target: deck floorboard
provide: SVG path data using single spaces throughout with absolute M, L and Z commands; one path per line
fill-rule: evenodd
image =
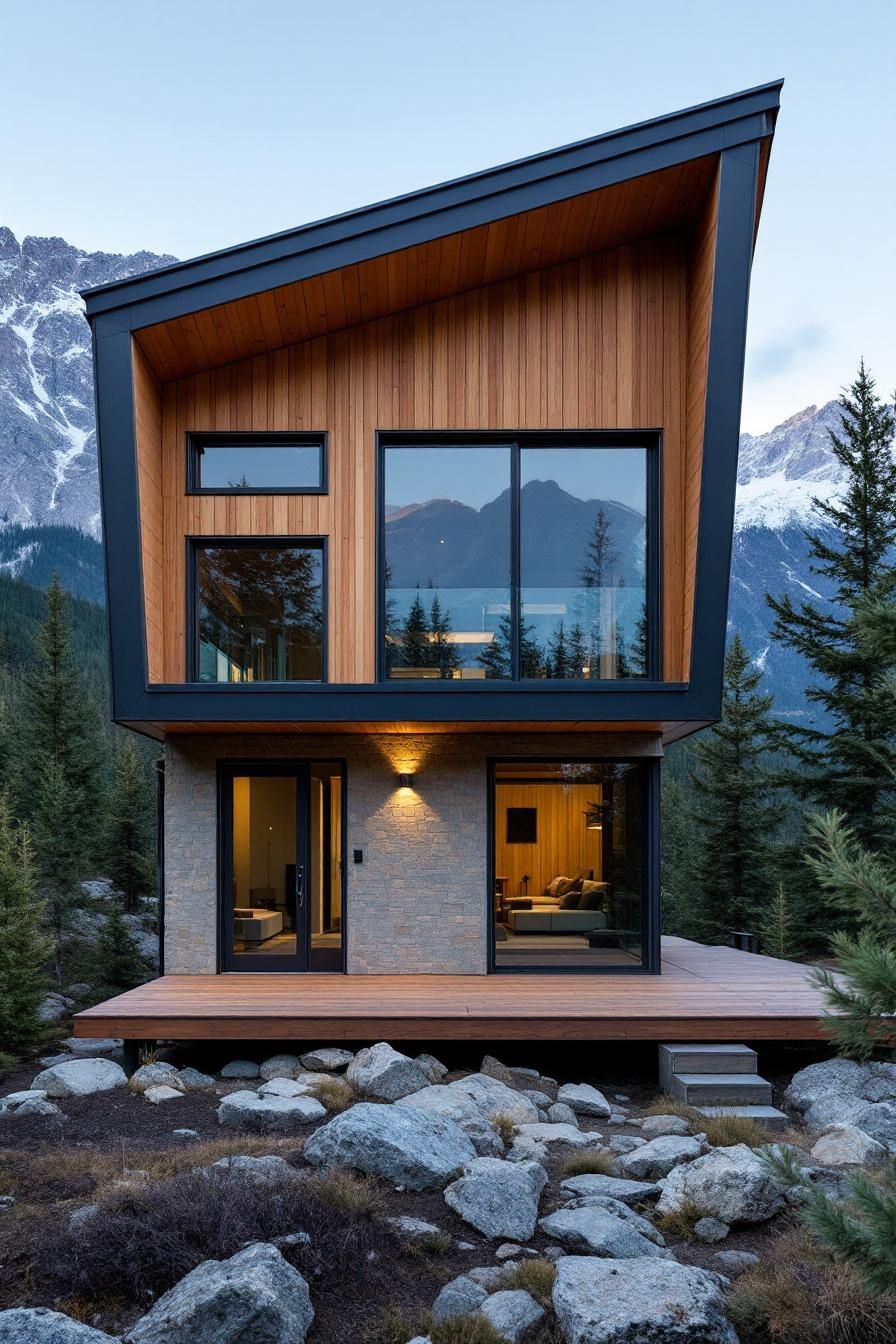
M 280 1040 L 437 1039 L 728 1040 L 736 1036 L 754 1040 L 821 1040 L 824 1001 L 803 965 L 670 937 L 664 938 L 661 976 L 617 972 L 571 974 L 517 973 L 482 976 L 345 976 L 321 974 L 235 973 L 214 976 L 166 975 L 76 1015 L 75 1036 L 135 1039 L 233 1039 Z

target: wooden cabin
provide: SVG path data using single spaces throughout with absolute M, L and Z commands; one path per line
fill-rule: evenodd
M 470 1032 L 468 993 L 498 995 L 490 1024 L 519 1022 L 550 985 L 558 990 L 542 1030 L 574 1035 L 606 976 L 636 998 L 635 976 L 660 973 L 659 773 L 664 747 L 719 718 L 749 276 L 781 86 L 776 83 L 85 293 L 94 344 L 115 721 L 165 742 L 162 980 L 78 1018 L 82 1034 L 359 1034 L 359 1023 L 400 1034 L 399 1013 L 377 1013 L 377 989 L 435 1031 L 437 996 L 455 994 L 446 1032 Z M 673 995 L 670 1021 L 690 1017 Z

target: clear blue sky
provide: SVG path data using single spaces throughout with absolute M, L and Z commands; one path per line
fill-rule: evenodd
M 17 234 L 60 235 L 83 248 L 195 255 L 486 167 L 782 76 L 786 82 L 754 272 L 744 427 L 760 431 L 810 403 L 829 399 L 851 375 L 862 353 L 887 393 L 896 382 L 893 318 L 896 307 L 896 7 L 891 0 L 748 0 L 640 0 L 636 3 L 516 0 L 243 0 L 78 0 L 0 0 L 4 52 L 0 105 L 0 220 Z

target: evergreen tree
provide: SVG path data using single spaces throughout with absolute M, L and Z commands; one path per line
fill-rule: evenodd
M 717 937 L 724 929 L 753 929 L 772 892 L 774 840 L 784 814 L 784 807 L 773 791 L 765 758 L 775 731 L 769 715 L 773 697 L 758 692 L 762 674 L 750 664 L 749 654 L 736 633 L 726 654 L 721 722 L 694 746 L 696 765 L 690 780 L 694 795 L 693 814 L 697 824 L 692 857 L 694 889 L 700 904 L 696 917 L 701 936 Z
M 477 656 L 477 661 L 486 671 L 486 677 L 509 679 L 512 675 L 512 625 L 510 613 L 501 616 L 493 638 Z M 534 626 L 522 623 L 520 630 L 520 670 L 522 678 L 539 678 L 545 675 L 545 656 L 533 633 Z
M 461 666 L 461 659 L 457 646 L 448 639 L 452 629 L 450 611 L 442 611 L 437 591 L 432 598 L 429 625 L 432 637 L 431 650 L 438 668 L 440 679 L 450 679 Z
M 791 897 L 785 883 L 781 880 L 773 893 L 759 923 L 760 941 L 760 951 L 764 955 L 782 959 L 792 959 L 798 956 L 802 948 L 801 923 L 796 904 Z
M 13 826 L 7 796 L 0 793 L 0 1049 L 12 1052 L 27 1051 L 40 1043 L 44 1030 L 37 1013 L 47 986 L 47 968 L 53 949 L 44 927 L 45 906 L 36 893 L 34 866 L 27 829 Z
M 477 656 L 477 661 L 485 670 L 486 678 L 507 679 L 511 676 L 512 623 L 509 613 L 501 616 L 492 639 Z
M 45 596 L 45 618 L 38 637 L 38 663 L 23 684 L 20 727 L 16 747 L 18 815 L 29 822 L 33 838 L 39 887 L 49 906 L 56 943 L 56 967 L 58 975 L 62 952 L 62 933 L 66 911 L 75 898 L 79 880 L 86 875 L 96 847 L 95 835 L 101 830 L 98 785 L 99 739 L 90 695 L 74 661 L 65 593 L 55 575 Z
M 600 589 L 610 585 L 614 579 L 615 569 L 619 560 L 619 553 L 615 548 L 612 536 L 612 525 L 605 510 L 601 507 L 596 514 L 587 546 L 581 574 L 582 585 L 589 589 Z
M 148 785 L 142 761 L 133 737 L 128 737 L 121 748 L 115 767 L 115 777 L 110 794 L 106 836 L 106 856 L 105 869 L 114 885 L 123 895 L 125 910 L 132 913 L 138 908 L 141 898 L 152 894 L 155 877 L 154 847 L 148 824 L 151 814 Z
M 103 996 L 111 996 L 125 991 L 145 982 L 149 973 L 147 965 L 141 957 L 125 922 L 122 910 L 116 899 L 109 906 L 105 922 L 95 948 L 95 983 Z
M 549 639 L 545 661 L 545 673 L 547 677 L 563 679 L 576 675 L 570 656 L 570 650 L 564 627 L 564 622 L 561 620 Z
M 418 589 L 404 622 L 399 639 L 400 647 L 400 666 L 420 672 L 433 667 L 433 648 L 429 637 L 430 629 L 425 610 Z
M 577 621 L 571 629 L 567 645 L 567 655 L 570 677 L 580 679 L 590 676 L 590 668 L 588 661 L 588 649 L 581 623 Z M 589 671 L 585 672 L 586 666 Z
M 835 605 L 766 597 L 775 615 L 773 636 L 805 658 L 814 676 L 807 697 L 821 708 L 826 720 L 814 727 L 790 727 L 787 737 L 795 760 L 785 779 L 799 797 L 819 808 L 839 807 L 859 839 L 876 849 L 889 831 L 896 749 L 896 720 L 890 699 L 880 693 L 877 654 L 861 641 L 855 616 L 866 597 L 892 582 L 896 536 L 896 462 L 891 448 L 896 424 L 892 410 L 876 395 L 874 381 L 861 364 L 855 381 L 841 398 L 841 431 L 830 435 L 834 455 L 846 471 L 846 492 L 837 502 L 813 501 L 818 517 L 834 531 L 832 541 L 811 530 L 807 534 L 813 570 L 834 585 Z
M 661 870 L 662 926 L 664 932 L 683 937 L 700 936 L 705 926 L 700 894 L 692 881 L 691 860 L 692 827 L 685 786 L 676 769 L 680 755 L 690 749 L 683 743 L 667 754 L 662 763 L 661 816 Z

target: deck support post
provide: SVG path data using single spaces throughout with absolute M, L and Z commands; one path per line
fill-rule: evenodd
M 152 1044 L 135 1040 L 126 1038 L 123 1042 L 123 1067 L 129 1079 L 140 1065 L 140 1052 L 142 1047 L 147 1044 Z

